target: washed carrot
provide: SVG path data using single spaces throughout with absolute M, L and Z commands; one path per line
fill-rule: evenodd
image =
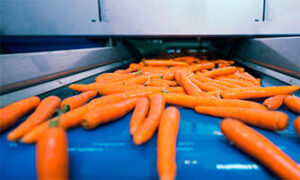
M 286 96 L 284 100 L 284 103 L 288 108 L 289 109 L 299 114 L 300 114 L 300 98 L 295 96 L 289 95 L 290 96 Z
M 224 135 L 240 149 L 245 152 L 259 161 L 272 171 L 282 179 L 300 179 L 300 166 L 279 148 L 269 140 L 261 134 L 243 123 L 237 120 L 231 119 L 226 119 L 221 122 L 221 130 Z
M 168 88 L 169 86 L 170 85 L 166 83 L 158 80 L 157 79 L 153 79 L 151 80 L 144 85 L 155 87 L 163 87 Z
M 294 121 L 294 126 L 297 133 L 300 138 L 300 116 L 298 116 Z
M 70 111 L 64 114 L 60 115 L 59 119 L 59 127 L 61 127 L 65 129 L 67 129 L 75 127 L 79 125 L 83 118 L 83 116 L 87 111 L 89 106 L 87 104 L 80 107 Z M 57 120 L 58 118 L 59 117 L 55 117 L 47 121 L 43 122 L 45 123 L 40 124 L 34 128 L 32 129 L 23 136 L 20 141 L 27 144 L 31 144 L 36 142 L 43 132 L 45 132 L 48 128 L 49 130 L 49 123 Z
M 190 78 L 192 82 L 202 90 L 205 91 L 221 90 L 220 91 L 222 90 L 214 86 L 208 84 L 204 82 L 201 82 L 196 79 L 192 77 Z
M 112 77 L 110 78 L 105 80 L 104 82 L 110 82 L 110 83 L 115 82 L 121 81 L 135 77 L 139 75 L 141 75 L 141 73 L 134 72 L 134 73 L 125 74 L 119 75 L 114 76 L 116 77 Z M 104 81 L 101 81 L 99 78 L 95 80 L 97 81 L 95 82 L 100 81 L 98 82 L 102 82 Z
M 246 80 L 239 79 L 235 79 L 225 78 L 226 77 L 218 79 L 225 82 L 233 83 L 231 84 L 236 84 L 242 87 L 254 87 L 255 85 L 250 82 L 244 81 Z
M 135 84 L 126 85 L 122 83 L 91 83 L 91 84 L 84 85 L 86 84 L 73 84 L 69 86 L 69 88 L 74 90 L 83 92 L 86 91 L 97 91 L 99 94 L 104 95 L 116 93 L 122 92 L 134 89 L 138 89 L 142 87 L 144 87 L 143 86 Z
M 223 91 L 224 90 L 228 89 L 229 87 L 226 86 L 213 81 L 204 81 L 205 83 L 209 85 L 217 88 Z
M 221 68 L 230 66 L 230 64 L 228 63 L 220 63 L 219 65 L 218 63 L 218 68 Z
M 169 60 L 146 60 L 144 61 L 145 65 L 150 66 L 188 66 L 189 64 L 184 62 Z
M 210 62 L 206 63 L 193 65 L 191 67 L 192 71 L 197 71 L 207 69 L 213 69 L 215 66 L 215 64 Z
M 222 92 L 221 97 L 227 99 L 241 99 L 258 98 L 267 97 L 284 94 L 289 94 L 298 90 L 300 88 L 297 86 L 275 86 L 273 87 L 254 87 L 242 88 L 228 89 Z
M 52 116 L 55 112 L 55 111 L 59 106 L 61 101 L 60 98 L 59 98 L 55 96 L 49 96 L 41 101 L 41 102 L 37 107 L 35 111 L 23 122 L 16 128 L 8 134 L 7 139 L 10 141 L 14 141 L 19 139 L 25 134 L 39 124 L 43 122 Z
M 79 107 L 84 104 L 88 101 L 93 98 L 97 95 L 97 91 L 87 91 L 75 96 L 69 97 L 63 100 L 60 107 L 63 112 L 68 112 L 66 111 L 72 110 L 78 107 Z
M 17 120 L 28 113 L 36 107 L 37 107 L 40 102 L 40 98 L 36 97 L 38 96 L 33 96 L 19 101 L 11 104 L 0 109 L 0 132 L 1 132 L 15 124 Z
M 150 100 L 150 108 L 149 113 L 147 117 L 137 130 L 133 135 L 133 140 L 134 144 L 139 145 L 144 143 L 148 141 L 152 137 L 155 132 L 157 128 L 159 123 L 159 119 L 160 119 L 164 109 L 165 105 L 165 100 L 163 96 L 159 94 L 156 95 L 151 97 Z
M 188 95 L 184 95 L 172 93 L 163 93 L 166 103 L 185 107 L 190 108 L 194 108 L 197 106 L 205 106 L 224 107 L 238 107 L 256 109 L 263 110 L 267 110 L 264 106 L 258 103 L 250 101 L 242 100 L 232 100 L 220 99 L 210 98 L 206 96 L 196 96 L 198 97 Z
M 149 110 L 149 102 L 148 98 L 142 97 L 144 98 L 139 98 L 136 103 L 135 108 L 130 121 L 130 133 L 132 136 L 143 122 Z
M 130 79 L 123 82 L 124 85 L 140 84 L 142 84 L 146 83 L 146 82 L 151 80 L 151 78 L 158 78 L 161 76 L 159 75 L 143 75 L 133 78 Z
M 288 123 L 288 116 L 285 114 L 281 112 L 277 111 L 269 111 L 257 109 L 244 108 L 232 107 L 215 107 L 201 106 L 197 106 L 195 109 L 198 113 L 203 114 L 219 117 L 223 117 L 234 118 L 239 119 L 248 124 L 258 127 L 271 130 L 283 130 L 287 127 Z
M 247 80 L 253 83 L 254 85 L 259 86 L 260 84 L 260 82 L 255 78 L 253 76 L 246 72 L 240 73 L 242 72 L 236 72 L 235 74 L 242 78 L 243 79 Z
M 177 83 L 174 81 L 167 80 L 163 79 L 163 77 L 158 78 L 160 79 L 156 78 L 152 78 L 151 80 L 156 81 L 158 81 L 166 83 L 170 86 L 177 86 Z
M 229 65 L 234 64 L 234 61 L 231 61 L 220 59 L 212 61 L 216 64 L 231 64 Z
M 189 95 L 196 96 L 200 95 L 202 92 L 200 88 L 193 83 L 185 73 L 181 72 L 179 72 L 179 77 L 182 85 L 184 89 Z
M 36 152 L 36 162 L 37 178 L 41 180 L 56 179 L 63 180 L 67 180 L 69 177 L 69 163 L 68 146 L 67 137 L 66 133 L 63 128 L 57 127 L 51 127 L 45 131 L 37 141 Z
M 157 144 L 157 166 L 159 177 L 162 180 L 171 180 L 175 179 L 176 175 L 176 143 L 178 134 L 180 114 L 176 107 L 168 107 L 163 113 L 159 123 L 158 133 Z
M 104 73 L 102 74 L 101 74 L 95 78 L 96 83 L 97 82 L 100 82 L 107 81 L 118 76 L 122 76 L 120 74 L 116 73 Z
M 268 109 L 273 110 L 275 110 L 279 108 L 283 103 L 283 101 L 286 95 L 277 95 L 266 99 L 263 103 L 263 105 L 265 105 Z
M 217 83 L 217 84 L 225 86 L 229 88 L 239 88 L 243 87 L 239 85 L 234 83 L 224 81 L 220 80 L 214 80 L 216 79 L 212 80 L 209 80 L 209 81 Z
M 174 80 L 174 73 L 172 72 L 153 72 L 143 71 L 143 74 L 148 75 L 158 75 L 164 79 L 167 80 Z
M 213 70 L 203 73 L 203 75 L 207 77 L 212 77 L 210 78 L 218 76 L 231 74 L 237 71 L 237 68 L 233 66 L 229 66 L 229 67 L 220 68 Z
M 85 129 L 93 129 L 102 124 L 114 121 L 119 119 L 125 115 L 133 109 L 135 105 L 137 99 L 129 99 L 124 101 L 116 103 L 99 106 L 95 108 L 89 109 L 89 111 L 85 114 L 81 124 Z

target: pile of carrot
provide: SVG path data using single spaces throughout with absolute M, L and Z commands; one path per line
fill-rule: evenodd
M 88 84 L 70 84 L 69 88 L 81 93 L 67 98 L 62 101 L 56 96 L 50 96 L 42 100 L 37 97 L 31 97 L 9 105 L 0 109 L 0 131 L 4 131 L 11 127 L 22 117 L 33 111 L 28 118 L 8 134 L 7 138 L 10 142 L 17 140 L 28 144 L 37 142 L 37 172 L 39 179 L 50 178 L 64 179 L 68 178 L 68 167 L 67 140 L 65 133 L 67 129 L 81 126 L 88 130 L 94 129 L 101 125 L 118 120 L 133 110 L 129 126 L 134 144 L 140 145 L 150 140 L 155 132 L 158 131 L 157 148 L 157 166 L 160 179 L 174 179 L 176 175 L 176 142 L 179 126 L 179 111 L 174 107 L 165 108 L 165 104 L 169 104 L 193 109 L 199 113 L 224 118 L 230 118 L 221 122 L 221 130 L 227 138 L 243 150 L 256 158 L 282 178 L 299 178 L 300 170 L 291 159 L 265 138 L 260 135 L 245 124 L 269 130 L 283 130 L 287 127 L 289 120 L 287 115 L 277 110 L 283 104 L 293 112 L 300 114 L 300 98 L 292 95 L 300 87 L 292 86 L 261 87 L 261 80 L 247 73 L 244 68 L 234 66 L 234 61 L 221 59 L 213 60 L 191 56 L 184 56 L 166 59 L 144 59 L 138 63 L 133 63 L 126 69 L 101 74 L 95 78 L 95 82 Z M 294 122 L 295 131 L 300 135 L 300 116 Z M 270 153 L 261 149 L 256 143 L 261 143 L 270 149 Z M 275 165 L 269 163 L 269 158 L 278 160 Z M 264 99 L 263 105 L 255 101 Z M 261 154 L 254 154 L 257 150 Z M 47 154 L 54 154 L 50 158 Z M 277 156 L 284 160 L 279 161 Z

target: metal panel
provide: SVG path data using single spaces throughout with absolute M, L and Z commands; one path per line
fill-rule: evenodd
M 131 56 L 128 51 L 124 48 L 110 47 L 105 47 L 101 48 L 96 48 L 75 50 L 57 51 L 48 52 L 32 53 L 27 53 L 7 55 L 0 55 L 0 72 L 1 70 L 0 79 L 1 79 L 0 84 L 1 90 L 4 91 L 7 89 L 11 89 L 23 87 L 62 76 L 84 70 L 106 64 L 130 58 Z
M 274 69 L 294 76 L 300 78 L 300 37 L 285 37 L 283 38 L 259 38 L 251 39 L 242 43 L 236 50 L 234 56 L 238 56 L 242 59 L 248 60 Z
M 47 92 L 75 82 L 103 72 L 115 69 L 123 66 L 132 62 L 133 62 L 133 58 L 132 60 L 126 60 L 119 62 L 114 63 L 100 67 L 92 69 L 93 70 L 86 71 L 72 75 L 67 77 L 61 78 L 51 81 L 23 89 L 16 91 L 0 96 L 0 107 L 10 104 L 19 100 L 24 99 L 28 97 L 39 95 L 43 93 Z
M 262 25 L 263 0 L 230 0 L 226 1 L 214 0 L 175 0 L 171 1 L 165 0 L 90 0 L 88 1 L 82 0 L 2 0 L 1 3 L 3 7 L 3 29 L 2 33 L 5 35 L 234 35 L 245 35 L 258 34 Z

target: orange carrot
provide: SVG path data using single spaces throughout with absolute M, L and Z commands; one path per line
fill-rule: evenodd
M 268 111 L 257 109 L 242 108 L 234 107 L 214 107 L 202 106 L 198 106 L 194 109 L 199 113 L 218 117 L 223 117 L 234 118 L 239 119 L 248 124 L 258 127 L 271 130 L 283 130 L 287 127 L 288 123 L 288 116 L 285 114 L 281 112 L 277 111 Z
M 159 75 L 143 75 L 133 78 L 130 79 L 123 82 L 124 85 L 140 84 L 143 84 L 147 82 L 148 80 L 149 82 L 151 78 L 158 78 L 161 76 Z
M 37 107 L 40 102 L 40 98 L 33 96 L 19 101 L 4 107 L 0 109 L 0 132 L 3 131 L 8 128 L 15 124 L 17 120 L 28 113 L 36 107 Z
M 83 119 L 83 115 L 86 113 L 88 109 L 88 105 L 84 105 L 80 107 L 63 114 L 59 117 L 59 126 L 65 129 L 67 129 L 78 126 L 82 120 Z M 57 117 L 52 118 L 52 119 L 41 124 L 32 129 L 28 132 L 22 137 L 21 142 L 28 144 L 31 144 L 36 142 L 41 135 L 42 134 L 48 129 L 49 129 L 49 123 L 54 122 L 52 121 L 57 121 L 58 117 Z
M 228 89 L 222 92 L 221 97 L 227 99 L 239 99 L 258 98 L 267 97 L 284 94 L 289 94 L 293 92 L 298 90 L 300 88 L 297 86 L 276 86 L 272 87 L 254 87 L 242 88 Z
M 98 91 L 99 94 L 104 95 L 116 93 L 122 92 L 134 89 L 138 89 L 142 87 L 144 87 L 143 86 L 135 84 L 128 85 L 117 83 L 91 83 L 91 84 L 84 85 L 86 84 L 73 84 L 69 86 L 69 88 L 74 90 L 83 92 L 86 91 Z
M 112 83 L 113 82 L 117 82 L 132 78 L 136 76 L 141 75 L 141 73 L 138 73 L 134 72 L 134 73 L 127 74 L 117 75 L 115 77 L 111 77 L 111 78 L 105 80 L 104 82 L 108 82 Z M 102 82 L 104 81 L 99 79 L 101 78 L 99 78 L 95 80 L 97 81 L 95 82 L 100 81 L 98 82 Z
M 150 100 L 150 109 L 149 113 L 147 117 L 144 121 L 140 126 L 137 131 L 133 134 L 133 140 L 136 145 L 139 145 L 144 143 L 148 141 L 152 137 L 155 132 L 157 128 L 159 123 L 159 119 L 160 119 L 164 109 L 165 105 L 165 101 L 163 96 L 159 94 L 152 96 Z
M 114 121 L 119 119 L 125 115 L 133 109 L 135 105 L 137 99 L 130 99 L 117 103 L 104 105 L 91 109 L 84 115 L 84 119 L 81 123 L 82 126 L 86 129 L 93 129 L 102 124 Z
M 295 96 L 289 95 L 291 96 L 286 96 L 284 100 L 285 105 L 289 108 L 287 109 L 289 109 L 299 114 L 300 114 L 300 98 L 299 98 Z
M 241 122 L 237 120 L 231 119 L 226 119 L 221 122 L 221 130 L 224 135 L 239 148 L 251 156 L 255 158 L 261 162 L 267 167 L 281 178 L 284 179 L 300 179 L 300 168 L 298 164 L 294 161 L 279 148 L 275 145 L 269 140 L 261 134 L 253 129 L 247 126 Z
M 189 64 L 184 62 L 169 60 L 146 60 L 144 61 L 145 65 L 150 66 L 188 66 Z
M 189 95 L 196 96 L 200 95 L 202 93 L 201 89 L 192 82 L 183 72 L 179 72 L 179 77 L 182 85 L 185 90 Z
M 88 101 L 93 98 L 97 95 L 97 91 L 87 91 L 75 96 L 69 97 L 63 100 L 60 107 L 63 112 L 68 112 L 66 111 L 72 110 L 78 107 L 79 107 L 84 104 Z
M 10 141 L 14 141 L 19 139 L 25 134 L 39 124 L 43 122 L 52 116 L 57 108 L 59 107 L 61 101 L 60 98 L 59 98 L 55 96 L 49 96 L 41 101 L 41 102 L 33 113 L 23 122 L 15 129 L 8 134 L 7 139 Z
M 220 90 L 220 91 L 222 90 L 216 87 L 203 82 L 201 82 L 196 79 L 192 77 L 190 78 L 192 82 L 202 90 L 207 91 Z
M 192 71 L 197 71 L 207 69 L 213 69 L 215 66 L 215 64 L 210 62 L 206 63 L 193 65 L 191 67 Z
M 237 68 L 232 66 L 227 67 L 221 68 L 220 68 L 213 70 L 203 73 L 204 76 L 209 77 L 214 77 L 218 76 L 231 74 L 237 71 Z
M 176 143 L 178 132 L 180 115 L 178 110 L 174 107 L 169 107 L 163 112 L 159 125 L 157 143 L 157 166 L 158 172 L 160 179 L 164 180 L 171 179 L 169 180 L 175 179 L 176 175 Z
M 246 72 L 240 73 L 242 72 L 236 72 L 235 74 L 242 78 L 243 79 L 244 79 L 253 83 L 254 85 L 259 86 L 260 84 L 260 82 L 255 78 L 248 73 Z
M 236 84 L 242 87 L 255 87 L 255 85 L 250 82 L 240 79 L 232 79 L 223 77 L 218 80 L 220 80 L 226 82 L 233 83 L 231 84 Z
M 170 86 L 166 83 L 155 79 L 151 80 L 145 84 L 148 86 L 157 87 L 163 87 L 167 88 Z
M 118 76 L 122 76 L 120 74 L 116 73 L 104 73 L 102 74 L 101 74 L 95 78 L 96 83 L 97 82 L 101 82 L 109 80 Z
M 170 86 L 177 86 L 177 83 L 174 81 L 173 81 L 162 79 L 153 78 L 153 79 L 150 80 L 153 81 L 158 81 L 166 83 Z
M 68 147 L 67 136 L 65 132 L 62 128 L 57 127 L 53 127 L 46 130 L 38 140 L 36 148 L 36 163 L 37 175 L 38 179 L 58 179 L 63 180 L 63 179 L 67 180 L 69 177 L 69 166 Z
M 294 121 L 294 125 L 295 129 L 298 134 L 299 138 L 300 136 L 300 116 L 298 116 Z
M 267 110 L 264 106 L 258 103 L 250 101 L 242 100 L 232 100 L 220 99 L 210 98 L 206 96 L 194 96 L 184 95 L 172 93 L 163 93 L 163 95 L 166 101 L 166 103 L 185 107 L 190 108 L 194 108 L 197 106 L 205 106 L 224 107 L 238 107 L 256 109 L 263 110 Z
M 263 103 L 263 105 L 265 105 L 268 109 L 273 110 L 275 110 L 279 108 L 283 103 L 283 101 L 286 95 L 277 95 L 266 99 Z
M 130 121 L 130 133 L 132 136 L 143 122 L 149 110 L 149 102 L 148 98 L 142 97 L 144 98 L 140 98 L 137 100 L 135 108 Z
M 209 85 L 219 89 L 223 91 L 224 90 L 228 89 L 229 87 L 226 86 L 213 81 L 205 81 L 205 83 L 207 83 Z

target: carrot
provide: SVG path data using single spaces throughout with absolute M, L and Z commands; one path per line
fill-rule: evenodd
M 261 134 L 253 129 L 247 126 L 241 122 L 237 120 L 231 119 L 226 119 L 221 122 L 221 130 L 224 135 L 232 142 L 243 151 L 260 161 L 262 163 L 282 179 L 300 179 L 300 168 L 298 164 L 294 161 L 286 154 L 269 140 Z
M 154 80 L 151 80 L 145 84 L 148 86 L 159 87 L 163 87 L 168 88 L 169 86 L 170 85 L 166 83 L 158 80 L 152 79 Z
M 234 64 L 234 61 L 230 61 L 222 59 L 220 59 L 212 61 L 216 64 L 231 64 L 229 65 Z
M 158 81 L 163 82 L 169 85 L 170 86 L 177 86 L 177 83 L 174 81 L 167 80 L 163 79 L 159 78 L 161 79 L 154 78 L 150 80 L 153 81 Z
M 286 96 L 284 100 L 284 103 L 288 108 L 289 109 L 299 114 L 300 114 L 300 98 L 296 97 L 297 96 L 288 95 L 290 96 Z
M 169 80 L 174 80 L 174 73 L 172 72 L 153 72 L 143 71 L 143 74 L 146 75 L 159 75 L 159 76 L 164 78 L 162 79 Z
M 157 94 L 150 98 L 150 109 L 149 113 L 147 117 L 137 130 L 133 135 L 133 140 L 136 145 L 139 145 L 144 143 L 148 141 L 152 137 L 155 132 L 157 128 L 159 123 L 159 119 L 160 119 L 164 109 L 165 105 L 165 101 L 163 96 L 159 94 Z
M 271 130 L 283 130 L 287 127 L 288 123 L 288 116 L 285 114 L 281 112 L 277 111 L 268 111 L 257 109 L 244 108 L 232 107 L 214 107 L 202 106 L 198 106 L 194 109 L 199 113 L 218 117 L 223 117 L 234 118 L 239 119 L 248 124 L 258 127 Z
M 0 132 L 1 132 L 15 124 L 17 120 L 28 113 L 36 107 L 37 107 L 40 102 L 40 98 L 36 97 L 38 96 L 33 96 L 19 101 L 4 107 L 0 109 Z
M 192 82 L 183 72 L 179 72 L 179 77 L 182 85 L 184 89 L 189 95 L 196 96 L 200 95 L 202 93 L 201 89 Z
M 300 116 L 298 116 L 294 121 L 294 125 L 295 129 L 298 134 L 299 138 L 300 136 Z
M 130 121 L 130 134 L 133 135 L 141 124 L 142 124 L 149 110 L 149 102 L 148 98 L 142 97 L 144 98 L 140 98 L 137 100 L 135 108 Z
M 220 63 L 219 65 L 218 63 L 218 68 L 221 68 L 230 66 L 230 64 L 228 63 Z
M 122 76 L 120 74 L 116 73 L 104 73 L 102 74 L 101 74 L 95 78 L 96 83 L 97 82 L 101 82 L 109 80 L 118 76 Z
M 84 105 L 80 107 L 70 111 L 64 114 L 60 115 L 59 119 L 59 126 L 65 129 L 67 129 L 78 126 L 82 120 L 83 119 L 83 115 L 87 112 L 89 106 L 88 105 Z M 27 144 L 31 144 L 36 142 L 43 132 L 45 132 L 48 128 L 49 130 L 49 123 L 50 123 L 57 120 L 59 118 L 57 117 L 52 118 L 52 119 L 41 124 L 32 129 L 23 136 L 20 141 Z
M 151 78 L 158 78 L 161 76 L 159 75 L 143 75 L 133 78 L 130 79 L 123 82 L 124 85 L 140 84 L 143 84 L 147 82 L 148 80 L 149 82 Z
M 110 83 L 115 82 L 121 81 L 132 78 L 136 76 L 141 75 L 141 73 L 137 73 L 135 72 L 133 73 L 128 74 L 116 75 L 115 77 L 111 77 L 111 78 L 105 80 L 104 82 L 110 82 Z M 97 81 L 95 82 L 100 81 L 98 82 L 102 82 L 104 81 L 101 81 L 99 78 L 95 80 Z
M 249 81 L 255 85 L 258 86 L 260 85 L 260 82 L 255 78 L 248 73 L 246 72 L 240 73 L 242 72 L 236 72 L 235 74 L 242 78 L 243 79 Z
M 221 68 L 220 68 L 213 70 L 203 73 L 204 76 L 209 77 L 214 77 L 218 76 L 231 74 L 237 71 L 237 68 L 232 66 L 227 67 Z
M 78 107 L 79 107 L 84 104 L 88 101 L 93 98 L 97 95 L 97 91 L 87 91 L 75 96 L 69 97 L 63 100 L 60 107 L 63 112 L 68 112 L 66 111 L 72 110 Z
M 144 61 L 145 65 L 150 66 L 188 66 L 189 64 L 184 62 L 169 60 L 146 60 Z
M 167 91 L 171 93 L 185 93 L 185 92 L 184 88 L 183 88 L 179 86 L 175 87 L 172 87 L 166 88 L 166 92 Z
M 263 103 L 263 105 L 265 105 L 268 109 L 273 110 L 275 110 L 279 108 L 283 103 L 283 101 L 286 95 L 277 95 L 266 99 Z
M 25 134 L 39 124 L 43 122 L 52 116 L 57 108 L 59 107 L 61 101 L 60 98 L 59 98 L 55 96 L 49 96 L 41 101 L 41 102 L 33 113 L 23 122 L 15 129 L 8 134 L 7 139 L 10 141 L 14 141 L 19 139 Z
M 84 116 L 84 120 L 82 120 L 81 125 L 86 129 L 93 129 L 102 124 L 114 121 L 119 119 L 125 115 L 133 109 L 135 105 L 137 99 L 129 99 L 118 103 L 110 104 L 99 106 L 89 110 Z
M 58 179 L 63 180 L 63 179 L 67 180 L 69 177 L 69 168 L 68 145 L 66 132 L 62 128 L 58 127 L 51 127 L 45 131 L 37 141 L 36 152 L 36 161 L 37 175 L 38 179 Z
M 172 93 L 163 93 L 163 95 L 166 101 L 166 103 L 175 105 L 182 106 L 189 108 L 194 108 L 197 106 L 205 106 L 224 107 L 238 107 L 256 109 L 263 110 L 267 110 L 264 106 L 258 103 L 250 101 L 242 100 L 232 100 L 220 99 L 210 98 L 206 96 L 200 96 L 194 97 L 196 96 L 183 95 Z
M 242 87 L 255 87 L 255 85 L 250 82 L 240 79 L 235 79 L 225 78 L 221 77 L 223 78 L 218 79 L 225 82 L 233 83 L 231 84 L 236 84 Z
M 220 80 L 207 80 L 209 81 L 217 83 L 217 84 L 225 86 L 229 88 L 240 88 L 243 87 L 239 85 L 234 83 L 224 81 Z
M 219 89 L 223 91 L 224 90 L 228 89 L 229 87 L 226 86 L 213 81 L 203 81 L 209 85 Z
M 171 179 L 169 180 L 175 179 L 176 175 L 176 142 L 178 134 L 179 124 L 180 114 L 176 107 L 168 107 L 163 113 L 161 119 L 159 123 L 158 133 L 157 144 L 157 166 L 158 172 L 160 179 L 164 180 Z
M 193 65 L 191 67 L 192 71 L 197 71 L 207 69 L 213 69 L 215 66 L 215 64 L 210 62 L 206 63 Z
M 227 99 L 239 99 L 258 98 L 267 97 L 284 94 L 289 94 L 293 92 L 298 90 L 300 88 L 297 86 L 276 86 L 272 87 L 254 87 L 242 88 L 228 89 L 222 92 L 221 97 Z
M 203 82 L 201 82 L 196 79 L 192 77 L 190 78 L 192 82 L 202 90 L 207 91 L 219 90 L 222 91 L 222 90 L 216 87 Z
M 104 95 L 116 93 L 122 92 L 134 89 L 138 89 L 144 86 L 135 84 L 127 85 L 126 85 L 118 83 L 92 83 L 87 85 L 81 84 L 73 84 L 69 86 L 69 88 L 74 90 L 83 92 L 86 91 L 98 91 L 99 94 Z

